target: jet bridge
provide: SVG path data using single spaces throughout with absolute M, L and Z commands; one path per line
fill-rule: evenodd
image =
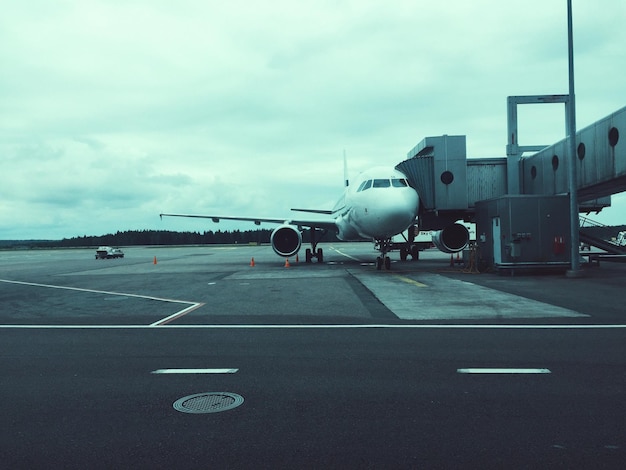
M 576 133 L 576 162 L 578 166 L 577 177 L 578 198 L 580 202 L 590 201 L 626 191 L 626 107 L 625 107 Z M 568 140 L 564 139 L 528 157 L 522 157 L 519 161 L 523 194 L 562 194 L 568 192 L 567 171 L 567 150 Z
M 421 221 L 420 228 L 424 230 L 439 230 L 446 224 L 461 219 L 472 220 L 476 201 L 506 195 L 507 163 L 506 158 L 486 158 L 466 159 L 466 135 L 427 137 L 407 153 L 408 159 L 398 164 L 395 168 L 404 173 L 411 184 L 419 194 L 421 207 Z
M 564 139 L 550 146 L 521 147 L 516 141 L 517 122 L 513 122 L 515 131 L 509 134 L 508 157 L 467 159 L 465 135 L 427 137 L 408 152 L 407 159 L 397 165 L 396 169 L 403 172 L 420 196 L 420 230 L 440 230 L 461 219 L 477 223 L 476 208 L 480 202 L 502 198 L 511 201 L 510 196 L 518 196 L 513 207 L 547 203 L 553 196 L 568 197 L 567 165 L 568 141 Z M 598 211 L 610 205 L 610 195 L 626 190 L 626 107 L 577 132 L 576 138 L 577 149 L 575 162 L 579 165 L 577 183 L 580 212 Z M 563 102 L 552 96 L 540 101 L 545 97 L 509 97 L 509 104 L 540 102 Z M 487 227 L 477 227 L 477 234 L 484 234 L 478 245 L 486 243 L 492 245 L 493 227 L 489 222 Z M 515 224 L 517 232 L 509 235 L 513 238 L 520 233 L 529 233 Z M 539 227 L 553 222 L 551 221 L 532 221 Z M 518 245 L 510 247 L 519 261 Z M 508 211 L 514 219 L 522 217 L 515 211 Z M 556 242 L 552 239 L 550 249 L 554 252 L 554 243 L 562 243 L 558 237 Z M 529 249 L 526 253 L 544 253 L 539 249 Z M 530 156 L 522 155 L 529 150 L 538 152 Z M 509 109 L 509 127 L 511 127 L 511 116 L 516 117 Z M 524 242 L 530 242 L 534 237 L 530 237 Z M 511 205 L 507 201 L 502 207 Z

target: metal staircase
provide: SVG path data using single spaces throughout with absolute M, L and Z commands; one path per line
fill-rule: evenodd
M 580 217 L 580 228 L 579 233 L 580 241 L 589 245 L 603 250 L 610 254 L 621 255 L 626 255 L 626 246 L 619 246 L 610 240 L 616 236 L 619 231 L 626 230 L 626 226 L 608 226 L 594 221 L 586 217 Z

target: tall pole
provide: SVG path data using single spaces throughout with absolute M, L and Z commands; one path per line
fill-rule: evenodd
M 582 274 L 580 270 L 579 239 L 579 212 L 577 190 L 576 141 L 576 123 L 574 75 L 573 38 L 572 13 L 572 0 L 567 0 L 568 36 L 569 81 L 568 125 L 569 160 L 568 171 L 568 180 L 570 199 L 570 228 L 571 250 L 571 269 L 567 273 L 567 277 L 578 277 Z

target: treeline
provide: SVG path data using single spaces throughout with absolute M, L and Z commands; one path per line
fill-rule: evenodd
M 151 245 L 189 245 L 212 244 L 232 244 L 269 243 L 272 229 L 258 229 L 256 230 L 240 231 L 238 230 L 230 231 L 180 232 L 157 230 L 132 230 L 97 236 L 83 236 L 54 240 L 0 241 L 0 246 L 9 247 L 26 246 L 35 248 L 113 246 Z M 336 241 L 334 234 L 329 234 L 322 238 L 326 241 Z M 309 234 L 308 230 L 303 233 L 303 242 L 309 242 Z
M 245 231 L 227 231 L 183 232 L 167 231 L 163 230 L 119 231 L 113 234 L 108 234 L 100 236 L 84 236 L 69 238 L 54 242 L 42 242 L 42 246 L 75 247 L 110 246 L 155 245 L 185 245 L 208 244 L 234 244 L 265 243 L 270 241 L 271 230 L 265 229 Z

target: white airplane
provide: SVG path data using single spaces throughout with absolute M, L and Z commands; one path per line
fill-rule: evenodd
M 306 262 L 311 262 L 314 257 L 319 262 L 323 262 L 323 250 L 317 247 L 319 239 L 316 235 L 317 231 L 321 231 L 321 236 L 330 231 L 336 232 L 337 238 L 344 241 L 374 240 L 376 249 L 381 252 L 376 263 L 377 269 L 390 269 L 391 262 L 386 253 L 398 247 L 398 243 L 392 243 L 392 237 L 409 229 L 407 241 L 401 248 L 401 259 L 406 259 L 409 252 L 415 260 L 419 254 L 418 247 L 411 244 L 415 235 L 419 205 L 419 195 L 410 185 L 405 175 L 397 170 L 384 167 L 375 167 L 360 174 L 352 185 L 345 178 L 346 186 L 343 194 L 332 210 L 304 209 L 291 209 L 296 211 L 328 216 L 324 220 L 267 218 L 207 215 L 164 214 L 160 216 L 200 218 L 208 218 L 217 223 L 222 219 L 253 222 L 258 225 L 263 222 L 280 224 L 272 233 L 270 239 L 272 247 L 277 254 L 287 258 L 297 254 L 302 244 L 302 227 L 310 228 L 311 248 L 306 248 Z M 448 247 L 433 235 L 433 241 L 443 252 Z M 461 248 L 467 243 L 465 239 Z M 461 224 L 454 224 L 464 228 Z

